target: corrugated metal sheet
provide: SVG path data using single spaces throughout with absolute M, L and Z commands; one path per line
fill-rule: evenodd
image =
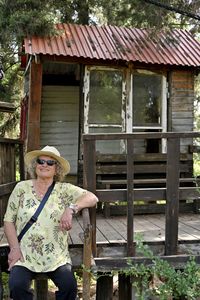
M 147 31 L 143 29 L 130 28 L 111 26 L 107 25 L 103 26 L 96 26 L 69 24 L 58 24 L 57 28 L 61 34 L 55 37 L 49 38 L 33 37 L 30 39 L 25 39 L 25 52 L 29 54 L 35 54 L 52 55 L 73 57 L 90 59 L 107 60 L 119 60 L 146 63 L 170 65 L 195 66 L 195 67 L 200 65 L 200 42 L 194 39 L 192 35 L 188 32 L 183 30 L 174 30 L 169 37 L 162 34 L 160 34 L 160 43 L 156 43 L 153 39 L 148 37 Z M 169 38 L 177 41 L 174 43 L 170 43 Z

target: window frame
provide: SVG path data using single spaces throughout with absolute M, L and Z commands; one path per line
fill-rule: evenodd
M 167 132 L 167 106 L 168 90 L 167 79 L 166 75 L 160 73 L 154 72 L 148 70 L 144 70 L 127 68 L 118 68 L 102 66 L 90 66 L 86 65 L 85 68 L 83 89 L 84 97 L 84 119 L 83 132 L 86 134 L 90 133 L 90 128 L 118 128 L 122 130 L 120 132 L 130 133 L 139 131 L 152 130 L 157 130 L 163 132 Z M 121 121 L 122 121 L 121 125 L 111 124 L 97 124 L 93 123 L 89 124 L 88 122 L 90 99 L 90 72 L 94 70 L 117 71 L 122 71 L 122 98 Z M 161 88 L 161 98 L 162 96 L 161 105 L 161 126 L 133 126 L 133 80 L 134 72 L 141 72 L 148 74 L 158 74 L 162 77 Z M 164 154 L 166 151 L 166 141 L 162 140 L 161 150 Z M 126 146 L 123 144 L 121 148 L 124 150 Z
M 119 132 L 125 132 L 126 124 L 126 119 L 125 121 L 126 114 L 125 109 L 123 109 L 126 105 L 124 105 L 126 100 L 124 95 L 126 94 L 126 83 L 124 79 L 124 73 L 123 69 L 119 68 L 113 68 L 101 66 L 85 66 L 84 83 L 84 133 L 88 134 L 90 130 L 88 129 L 93 128 L 119 128 L 122 130 Z M 108 124 L 102 123 L 104 124 L 90 123 L 89 125 L 89 115 L 90 95 L 90 72 L 94 70 L 107 71 L 121 71 L 122 73 L 122 91 L 121 104 L 122 110 L 121 108 L 121 125 L 113 124 Z
M 155 126 L 156 125 L 148 126 L 150 125 L 144 126 L 138 125 L 133 125 L 133 117 L 132 117 L 134 108 L 133 101 L 133 78 L 134 74 L 132 73 L 131 83 L 131 87 L 132 93 L 131 91 L 132 106 L 131 113 L 132 111 L 131 118 L 132 131 L 138 130 L 151 129 L 153 130 L 154 129 L 162 130 L 164 133 L 167 129 L 167 104 L 166 106 L 167 100 L 167 80 L 165 75 L 159 74 L 155 72 L 151 72 L 147 70 L 142 70 L 142 73 L 145 75 L 160 75 L 161 77 L 162 82 L 161 83 L 161 99 L 162 97 L 161 104 L 161 125 Z

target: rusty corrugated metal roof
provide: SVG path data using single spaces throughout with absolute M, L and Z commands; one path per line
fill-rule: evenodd
M 33 37 L 29 39 L 25 39 L 25 53 L 32 54 L 54 55 L 72 57 L 103 60 L 117 60 L 157 64 L 171 65 L 192 66 L 196 67 L 200 65 L 200 43 L 189 32 L 182 30 L 174 30 L 168 37 L 161 33 L 160 36 L 160 43 L 155 42 L 152 38 L 149 38 L 147 31 L 143 29 L 119 27 L 107 25 L 101 26 L 95 26 L 71 24 L 56 24 L 57 28 L 61 34 L 51 38 Z M 174 43 L 170 43 L 169 38 L 177 41 Z

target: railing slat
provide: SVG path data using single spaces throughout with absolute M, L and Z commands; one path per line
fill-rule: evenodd
M 179 203 L 179 186 L 180 164 L 180 138 L 174 139 L 169 138 L 167 141 L 167 171 L 166 194 L 166 218 L 165 241 L 165 254 L 168 255 L 177 254 L 178 242 L 178 225 Z
M 94 193 L 96 192 L 96 152 L 95 141 L 84 142 L 84 154 L 83 177 L 83 186 L 90 191 Z M 92 245 L 93 255 L 96 256 L 96 250 L 97 252 L 96 245 L 96 208 L 94 207 L 95 208 L 90 208 L 90 215 L 92 227 Z
M 137 201 L 142 199 L 142 201 L 146 202 L 154 200 L 154 201 L 159 200 L 165 200 L 166 198 L 166 188 L 164 187 L 162 188 L 138 188 L 134 189 L 134 201 Z M 100 202 L 112 202 L 123 201 L 123 202 L 127 201 L 127 190 L 125 189 L 97 189 L 96 192 L 97 197 L 102 201 Z M 180 187 L 179 190 L 179 200 L 189 199 L 192 200 L 197 199 L 199 196 L 199 192 L 197 188 L 195 187 Z
M 82 210 L 83 224 L 84 235 L 83 252 L 83 300 L 88 300 L 90 297 L 90 284 L 91 276 L 90 272 L 87 271 L 90 270 L 92 261 L 92 228 L 90 222 L 89 210 L 86 208 Z
M 100 200 L 100 201 L 105 203 L 114 202 L 127 201 L 127 216 L 128 220 L 127 231 L 128 243 L 127 248 L 129 253 L 134 253 L 132 246 L 132 240 L 134 237 L 134 221 L 133 217 L 134 213 L 133 198 L 135 202 L 138 200 L 146 202 L 161 200 L 167 200 L 166 217 L 166 254 L 174 254 L 177 250 L 178 226 L 178 221 L 179 201 L 189 198 L 193 200 L 199 198 L 199 192 L 195 186 L 187 185 L 189 186 L 179 187 L 180 178 L 179 177 L 181 168 L 185 166 L 187 168 L 187 162 L 180 165 L 180 159 L 184 154 L 188 154 L 190 153 L 180 153 L 180 139 L 187 139 L 192 139 L 200 137 L 200 132 L 148 132 L 140 133 L 117 133 L 95 134 L 83 134 L 84 152 L 84 174 L 85 182 L 84 186 L 94 192 Z M 134 159 L 138 154 L 133 153 L 134 142 L 139 139 L 167 139 L 167 170 L 166 187 L 144 188 L 135 188 L 133 178 Z M 106 162 L 105 158 L 106 154 L 102 154 L 96 153 L 96 142 L 106 140 L 112 141 L 117 140 L 125 140 L 127 147 L 127 166 L 125 171 L 127 174 L 127 189 L 96 189 L 96 176 L 98 172 L 98 168 L 96 168 L 96 163 L 101 161 L 101 159 L 105 159 L 105 168 L 107 167 L 109 172 L 109 166 Z M 96 227 L 96 218 L 95 213 L 93 210 L 92 213 L 91 224 Z M 93 227 L 93 253 L 95 253 L 95 239 L 94 235 L 96 232 Z M 146 171 L 145 163 L 142 164 L 143 171 Z M 116 169 L 120 165 L 116 162 Z M 162 156 L 166 156 L 166 154 L 162 154 Z M 136 163 L 134 167 L 138 167 Z
M 0 138 L 0 226 L 2 226 L 3 218 L 6 209 L 8 198 L 18 180 L 24 180 L 24 166 L 23 145 L 23 141 L 16 139 Z
M 127 143 L 127 255 L 129 256 L 133 256 L 135 255 L 135 251 L 133 243 L 134 237 L 133 223 L 134 213 L 134 209 L 133 203 L 134 199 L 133 186 L 133 140 L 128 140 Z

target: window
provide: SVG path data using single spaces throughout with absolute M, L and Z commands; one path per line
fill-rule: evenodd
M 166 105 L 166 77 L 162 75 L 146 70 L 136 70 L 131 74 L 130 69 L 113 69 L 105 67 L 91 67 L 87 66 L 85 70 L 84 87 L 84 133 L 113 133 L 139 131 L 166 131 L 166 118 L 167 114 Z M 103 151 L 109 148 L 111 153 L 122 153 L 126 147 L 123 141 L 116 141 L 116 145 L 112 144 L 106 147 L 105 144 L 109 142 L 105 141 L 99 149 Z M 146 143 L 143 141 L 135 147 L 137 152 L 142 152 L 163 151 L 165 145 L 158 144 L 152 148 L 148 146 L 149 141 Z
M 132 93 L 133 97 L 132 106 L 132 131 L 143 131 L 147 132 L 166 131 L 167 125 L 167 118 L 166 95 L 166 77 L 160 74 L 154 73 L 150 71 L 144 70 L 137 70 L 133 73 L 132 86 Z M 156 140 L 147 139 L 143 145 L 139 145 L 138 148 L 140 152 L 166 152 L 166 141 L 162 141 Z
M 121 102 L 122 96 L 122 76 L 121 72 L 117 71 L 93 70 L 90 73 L 90 95 L 89 114 L 88 118 L 89 124 L 103 124 L 108 126 L 111 125 L 117 125 L 121 126 L 121 112 L 122 100 Z
M 147 127 L 162 126 L 161 121 L 162 123 L 162 76 L 155 74 L 134 74 L 133 77 L 133 126 L 142 126 Z
M 123 101 L 123 71 L 109 68 L 96 67 L 92 68 L 88 67 L 87 66 L 85 74 L 84 97 L 85 101 L 84 108 L 84 133 L 116 133 L 120 132 L 125 131 L 125 111 L 124 113 L 125 106 L 122 105 Z M 124 143 L 118 140 L 113 142 L 107 141 L 101 141 L 97 142 L 97 150 L 101 153 L 119 153 L 124 151 Z

